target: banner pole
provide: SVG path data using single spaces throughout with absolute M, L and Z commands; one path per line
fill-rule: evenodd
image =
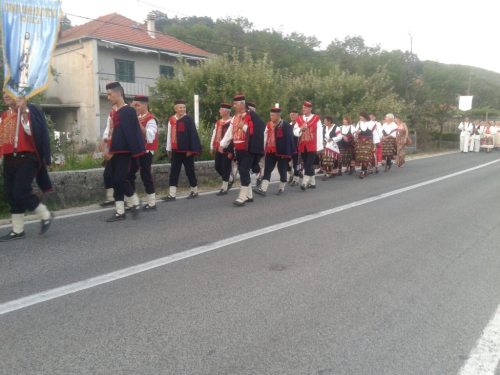
M 16 125 L 15 139 L 14 146 L 14 151 L 13 156 L 16 157 L 18 145 L 18 140 L 19 138 L 18 133 L 19 135 L 20 120 L 21 118 L 20 107 L 18 107 L 17 110 L 18 111 Z

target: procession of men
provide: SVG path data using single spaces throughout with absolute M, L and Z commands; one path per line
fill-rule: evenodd
M 239 194 L 233 204 L 239 208 L 254 201 L 253 193 L 263 196 L 268 195 L 271 175 L 277 167 L 279 182 L 275 195 L 283 195 L 287 181 L 290 187 L 299 186 L 301 190 L 315 189 L 317 169 L 320 165 L 324 173 L 323 180 L 342 174 L 342 166 L 352 175 L 356 166 L 361 166 L 360 180 L 378 170 L 380 162 L 385 161 L 385 172 L 389 171 L 397 151 L 397 134 L 405 129 L 407 138 L 402 141 L 407 144 L 408 132 L 405 124 L 394 122 L 394 115 L 387 114 L 383 125 L 376 121 L 375 113 L 360 112 L 357 126 L 348 116 L 344 116 L 342 126 L 335 125 L 332 116 L 325 116 L 323 125 L 320 117 L 313 113 L 313 103 L 304 100 L 301 112 L 293 108 L 288 114 L 290 122 L 286 121 L 280 107 L 269 108 L 269 120 L 266 124 L 257 113 L 255 103 L 247 101 L 244 95 L 235 95 L 232 104 L 222 102 L 219 109 L 220 119 L 216 122 L 210 142 L 210 151 L 215 160 L 215 169 L 222 179 L 222 185 L 216 196 L 227 195 L 235 181 L 236 169 L 240 180 Z M 135 220 L 141 212 L 156 211 L 156 192 L 152 173 L 153 155 L 158 149 L 158 121 L 149 110 L 149 98 L 143 94 L 135 96 L 130 106 L 127 102 L 124 90 L 119 82 L 111 82 L 106 85 L 108 99 L 112 107 L 102 139 L 98 146 L 104 157 L 103 180 L 107 198 L 100 206 L 115 206 L 115 213 L 105 221 L 114 222 L 126 219 L 129 212 Z M 13 227 L 10 233 L 0 238 L 0 242 L 24 238 L 24 212 L 34 211 L 41 220 L 41 235 L 50 228 L 54 216 L 31 190 L 32 175 L 36 177 L 42 192 L 50 191 L 52 187 L 46 167 L 50 165 L 50 151 L 47 126 L 42 112 L 21 98 L 14 99 L 4 92 L 4 101 L 11 108 L 3 114 L 0 124 L 0 150 L 4 156 L 4 170 L 6 193 L 11 210 Z M 174 115 L 168 119 L 166 150 L 171 165 L 168 194 L 160 199 L 165 202 L 176 201 L 180 174 L 183 165 L 190 187 L 188 199 L 198 198 L 198 185 L 195 169 L 195 157 L 201 154 L 202 148 L 194 118 L 186 113 L 186 102 L 182 98 L 174 101 Z M 467 117 L 459 124 L 461 153 L 478 152 L 482 148 L 488 152 L 497 146 L 500 125 L 476 121 L 472 124 Z M 146 193 L 145 204 L 142 204 L 136 191 L 136 176 L 139 172 Z M 14 145 L 15 124 L 17 120 L 16 110 L 20 110 L 22 129 L 19 138 Z M 258 175 L 257 185 L 252 187 L 251 173 Z

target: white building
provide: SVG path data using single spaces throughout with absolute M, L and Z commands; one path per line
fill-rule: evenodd
M 136 95 L 149 95 L 149 88 L 160 75 L 173 76 L 173 68 L 180 54 L 189 61 L 194 61 L 209 58 L 209 53 L 172 37 L 155 31 L 154 20 L 149 19 L 146 27 L 118 14 L 113 13 L 63 32 L 54 52 L 52 66 L 60 75 L 57 82 L 51 81 L 46 93 L 46 101 L 41 107 L 52 116 L 56 129 L 64 135 L 79 133 L 78 138 L 80 142 L 88 141 L 92 146 L 101 137 L 106 125 L 106 119 L 111 108 L 106 96 L 106 84 L 113 81 L 120 81 L 128 99 Z

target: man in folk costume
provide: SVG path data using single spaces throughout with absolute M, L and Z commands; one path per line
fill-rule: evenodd
M 43 112 L 38 107 L 27 103 L 24 97 L 13 98 L 4 92 L 3 97 L 5 104 L 10 108 L 2 114 L 0 122 L 0 157 L 3 156 L 4 193 L 9 204 L 13 227 L 7 235 L 0 237 L 0 243 L 25 238 L 24 225 L 24 215 L 26 211 L 33 211 L 41 221 L 40 234 L 44 234 L 51 226 L 54 216 L 32 191 L 32 184 L 34 177 L 43 193 L 53 190 L 46 167 L 51 165 L 51 159 L 49 133 Z M 19 129 L 17 129 L 18 109 L 20 109 L 20 120 Z M 16 140 L 16 128 L 18 131 Z
M 382 158 L 386 160 L 386 166 L 384 172 L 388 172 L 391 168 L 392 164 L 392 160 L 397 154 L 397 146 L 396 139 L 398 131 L 398 125 L 394 121 L 394 115 L 390 113 L 386 115 L 384 124 L 382 126 Z
M 135 184 L 136 174 L 140 167 L 140 173 L 141 179 L 144 185 L 147 196 L 147 203 L 142 209 L 145 211 L 152 211 L 156 210 L 156 200 L 155 189 L 151 169 L 153 161 L 153 153 L 158 150 L 158 127 L 156 118 L 149 112 L 149 98 L 144 95 L 136 95 L 134 99 L 132 106 L 136 111 L 141 128 L 141 132 L 144 139 L 146 149 L 146 153 L 138 157 L 135 163 L 133 163 L 129 172 L 129 179 L 135 191 Z M 126 210 L 132 207 L 129 201 L 125 197 L 126 205 Z
M 373 111 L 369 115 L 370 119 L 374 124 L 373 129 L 375 150 L 372 164 L 375 168 L 377 174 L 379 170 L 379 164 L 382 160 L 382 145 L 381 141 L 382 135 L 382 124 L 377 121 L 376 115 Z
M 301 188 L 303 191 L 307 188 L 316 188 L 314 173 L 314 163 L 318 152 L 323 152 L 323 126 L 320 117 L 312 113 L 313 104 L 309 102 L 305 101 L 302 108 L 303 114 L 297 118 L 297 122 L 294 127 L 294 135 L 300 137 L 298 145 L 298 150 L 301 154 L 302 159 L 304 163 L 304 174 Z
M 231 120 L 230 113 L 231 115 L 231 105 L 227 103 L 221 103 L 219 111 L 221 119 L 216 122 L 210 143 L 212 157 L 215 153 L 215 169 L 222 179 L 222 186 L 220 191 L 215 195 L 220 196 L 227 195 L 234 181 L 229 182 L 231 173 L 233 153 L 234 153 L 234 145 L 232 140 L 227 147 L 223 148 L 222 152 L 219 152 L 220 144 L 230 126 Z
M 264 132 L 266 126 L 255 112 L 247 109 L 246 104 L 246 98 L 242 95 L 238 95 L 233 98 L 233 107 L 236 112 L 231 121 L 230 126 L 220 144 L 219 148 L 219 152 L 223 152 L 223 149 L 229 146 L 230 142 L 233 141 L 240 177 L 241 184 L 239 196 L 233 204 L 237 206 L 243 206 L 247 202 L 253 202 L 253 196 L 251 186 L 250 170 L 256 158 L 260 157 L 264 152 Z
M 463 153 L 468 153 L 469 147 L 470 134 L 471 134 L 473 128 L 473 124 L 469 122 L 469 118 L 467 116 L 462 123 L 459 124 L 458 129 L 461 130 L 460 139 L 460 151 Z
M 267 124 L 264 135 L 265 151 L 265 163 L 263 180 L 261 186 L 253 189 L 255 193 L 265 196 L 266 195 L 272 172 L 277 164 L 280 177 L 279 189 L 277 194 L 281 195 L 284 191 L 287 180 L 287 168 L 291 159 L 295 149 L 293 131 L 290 124 L 281 119 L 281 108 L 272 108 L 270 113 L 271 121 Z
M 104 159 L 103 165 L 104 167 L 103 177 L 104 179 L 104 185 L 106 192 L 106 200 L 100 204 L 101 207 L 105 207 L 115 205 L 115 202 L 113 196 L 114 192 L 113 187 L 111 171 L 111 164 L 108 162 L 111 156 L 108 151 L 111 144 L 112 134 L 112 119 L 116 110 L 116 106 L 114 105 L 108 116 L 107 121 L 107 125 L 102 138 L 98 145 L 98 150 L 103 153 Z
M 140 208 L 140 203 L 139 198 L 135 192 L 128 178 L 128 174 L 136 158 L 141 156 L 146 153 L 145 144 L 136 110 L 124 102 L 125 98 L 122 86 L 117 82 L 111 82 L 106 85 L 107 95 L 108 99 L 117 109 L 112 118 L 113 123 L 112 126 L 113 132 L 109 149 L 111 173 L 112 177 L 116 210 L 115 214 L 106 221 L 113 222 L 125 219 L 125 197 L 128 197 L 133 207 L 132 212 L 134 219 L 138 215 Z
M 367 176 L 368 166 L 372 163 L 373 159 L 373 154 L 375 150 L 374 146 L 373 133 L 373 124 L 369 117 L 368 112 L 363 111 L 358 114 L 360 120 L 356 126 L 356 130 L 355 133 L 357 137 L 355 144 L 355 148 L 356 162 L 361 163 L 361 172 L 358 178 L 362 179 Z
M 173 103 L 176 114 L 169 119 L 166 150 L 171 162 L 171 169 L 169 181 L 169 194 L 161 199 L 167 202 L 175 201 L 179 177 L 182 165 L 184 165 L 186 175 L 188 179 L 191 191 L 187 198 L 188 199 L 198 198 L 198 194 L 197 179 L 195 173 L 194 157 L 202 152 L 200 141 L 193 117 L 186 114 L 185 100 L 177 100 Z
M 479 152 L 480 150 L 480 142 L 481 138 L 480 127 L 480 123 L 478 120 L 474 121 L 473 126 L 471 131 L 469 151 L 472 152 Z
M 299 181 L 300 174 L 299 167 L 299 155 L 297 151 L 299 138 L 301 138 L 294 135 L 294 143 L 295 149 L 292 158 L 292 166 L 288 170 L 290 177 L 288 183 L 292 186 L 297 186 Z M 293 134 L 293 129 L 297 121 L 299 115 L 299 111 L 296 109 L 292 109 L 290 112 L 290 125 L 292 129 Z

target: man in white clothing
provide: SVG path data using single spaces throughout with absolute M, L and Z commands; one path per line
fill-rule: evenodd
M 467 116 L 462 123 L 459 124 L 458 129 L 461 130 L 460 139 L 460 151 L 463 153 L 468 153 L 469 147 L 470 134 L 471 134 L 473 127 L 472 123 L 469 122 L 469 118 Z

